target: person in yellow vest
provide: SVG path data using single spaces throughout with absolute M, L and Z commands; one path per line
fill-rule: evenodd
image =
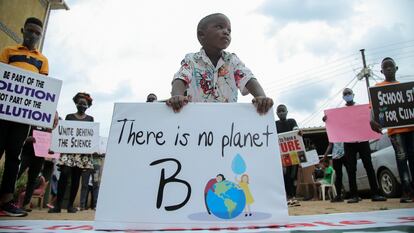
M 29 125 L 3 120 L 0 120 L 0 159 L 5 152 L 5 164 L 0 189 L 0 210 L 4 212 L 6 215 L 18 217 L 26 216 L 27 212 L 15 206 L 12 202 L 19 165 L 20 164 L 19 155 L 22 149 L 25 139 L 27 138 L 30 127 Z M 49 72 L 48 62 L 47 58 L 35 48 L 43 34 L 43 23 L 37 18 L 30 17 L 26 19 L 24 26 L 21 30 L 23 37 L 23 42 L 21 45 L 9 46 L 3 49 L 0 55 L 0 62 L 21 68 L 35 73 L 39 73 L 47 76 Z

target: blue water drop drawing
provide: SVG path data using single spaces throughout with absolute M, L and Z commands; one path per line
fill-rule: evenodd
M 232 165 L 232 170 L 235 174 L 239 175 L 243 174 L 246 170 L 246 165 L 244 160 L 240 154 L 238 154 L 233 158 Z

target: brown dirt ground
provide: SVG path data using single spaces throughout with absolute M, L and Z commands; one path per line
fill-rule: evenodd
M 365 199 L 357 204 L 337 203 L 331 203 L 328 201 L 302 201 L 301 206 L 295 207 L 289 207 L 289 215 L 308 215 L 327 214 L 334 213 L 357 212 L 363 212 L 394 209 L 405 208 L 414 208 L 414 203 L 403 204 L 399 203 L 399 199 L 389 199 L 385 202 L 373 202 L 369 199 Z M 35 209 L 25 217 L 0 217 L 0 221 L 16 219 L 21 220 L 81 220 L 90 221 L 94 220 L 95 211 L 91 210 L 80 211 L 76 213 L 66 213 L 66 210 L 62 210 L 62 213 L 58 214 L 51 214 L 47 213 L 47 209 Z

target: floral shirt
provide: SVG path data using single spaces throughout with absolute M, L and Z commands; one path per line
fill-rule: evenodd
M 174 75 L 174 79 L 181 79 L 187 84 L 187 96 L 189 96 L 192 102 L 237 102 L 238 91 L 239 89 L 244 96 L 250 93 L 245 86 L 250 79 L 255 78 L 251 71 L 239 59 L 235 54 L 223 51 L 222 55 L 215 68 L 203 49 L 201 49 L 200 52 L 187 54 L 181 63 L 181 67 L 178 72 Z

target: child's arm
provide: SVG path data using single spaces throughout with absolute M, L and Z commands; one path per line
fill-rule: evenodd
M 253 78 L 254 79 L 251 79 L 247 82 L 246 87 L 249 91 L 254 97 L 255 98 L 251 101 L 255 106 L 259 114 L 263 114 L 267 113 L 269 109 L 273 106 L 273 100 L 265 95 L 265 93 L 263 89 L 257 80 Z
M 166 103 L 168 106 L 172 107 L 174 112 L 179 112 L 182 108 L 184 106 L 188 103 L 188 97 L 184 95 L 186 89 L 186 85 L 184 81 L 180 79 L 176 79 L 173 81 L 171 95 L 170 99 L 167 100 Z

